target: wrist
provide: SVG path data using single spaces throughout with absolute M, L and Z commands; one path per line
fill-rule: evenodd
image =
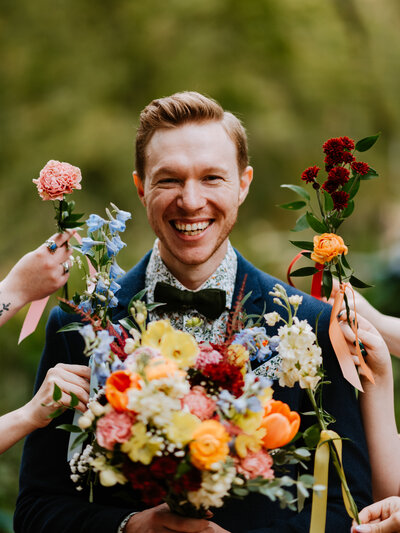
M 14 312 L 18 311 L 28 303 L 25 295 L 20 289 L 17 284 L 13 283 L 13 281 L 9 274 L 5 279 L 0 282 L 0 301 L 5 304 L 10 304 Z
M 126 525 L 127 526 L 129 521 L 132 517 L 133 516 L 139 512 L 132 512 L 124 518 L 122 522 L 121 522 L 117 531 L 117 533 L 125 533 L 126 529 Z

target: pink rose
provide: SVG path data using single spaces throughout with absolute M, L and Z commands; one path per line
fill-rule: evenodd
M 131 427 L 135 422 L 136 418 L 134 414 L 126 411 L 122 412 L 111 411 L 97 421 L 96 437 L 99 445 L 109 450 L 113 450 L 116 443 L 122 443 L 127 441 L 131 436 Z
M 82 178 L 80 169 L 67 163 L 53 160 L 50 160 L 40 172 L 40 178 L 31 180 L 36 184 L 39 194 L 43 200 L 63 200 L 64 195 L 72 193 L 74 189 L 81 189 L 80 182 Z
M 199 346 L 200 350 L 198 357 L 197 356 L 195 367 L 201 371 L 206 365 L 211 364 L 216 364 L 220 362 L 223 357 L 221 353 L 214 349 L 209 345 L 205 343 L 201 343 Z
M 253 479 L 259 476 L 265 479 L 274 479 L 274 473 L 271 467 L 272 467 L 273 461 L 270 455 L 266 451 L 262 450 L 258 452 L 250 452 L 245 458 L 241 459 L 237 459 L 237 469 L 238 473 L 242 474 L 246 479 Z
M 206 420 L 210 418 L 215 411 L 216 406 L 216 402 L 212 399 L 208 397 L 203 387 L 199 386 L 194 386 L 190 391 L 182 400 L 182 407 L 187 407 L 192 414 L 196 416 L 201 420 Z

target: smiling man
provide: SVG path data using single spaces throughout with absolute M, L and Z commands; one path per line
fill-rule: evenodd
M 123 278 L 118 296 L 119 306 L 114 316 L 115 321 L 127 315 L 127 305 L 134 294 L 146 286 L 148 302 L 163 301 L 167 306 L 154 309 L 151 318 L 168 318 L 175 327 L 185 330 L 194 316 L 202 319 L 195 333 L 198 340 L 217 342 L 224 339 L 230 309 L 237 299 L 243 280 L 247 279 L 245 292 L 252 292 L 245 305 L 247 314 L 260 314 L 277 310 L 269 293 L 277 280 L 258 270 L 233 249 L 229 241 L 229 235 L 236 221 L 239 208 L 247 196 L 254 172 L 248 164 L 246 133 L 239 120 L 213 100 L 195 92 L 183 92 L 151 102 L 141 114 L 136 146 L 136 168 L 134 179 L 138 194 L 147 212 L 149 222 L 157 237 L 152 250 Z M 21 487 L 15 518 L 15 532 L 150 533 L 178 532 L 189 533 L 286 533 L 309 532 L 310 502 L 306 503 L 301 513 L 284 510 L 261 495 L 253 494 L 240 501 L 230 501 L 207 520 L 187 519 L 173 514 L 163 505 L 148 509 L 139 501 L 111 489 L 96 489 L 93 503 L 89 503 L 87 492 L 77 493 L 71 480 L 66 458 L 68 435 L 54 428 L 62 421 L 40 430 L 27 439 L 21 473 Z M 331 427 L 346 439 L 343 443 L 344 464 L 352 494 L 360 508 L 370 503 L 370 479 L 365 439 L 355 395 L 350 385 L 343 379 L 327 334 L 331 307 L 304 294 L 299 318 L 314 324 L 319 315 L 319 343 L 323 350 L 325 371 L 331 384 L 325 388 L 324 406 L 338 421 Z M 42 382 L 48 368 L 59 362 L 79 364 L 87 363 L 82 353 L 82 339 L 75 333 L 56 333 L 70 318 L 57 308 L 52 312 L 47 329 L 47 340 L 38 375 L 37 386 Z M 352 525 L 343 505 L 339 481 L 332 471 L 329 488 L 326 532 L 333 533 L 348 531 Z M 299 388 L 281 388 L 275 381 L 273 398 L 287 402 L 292 409 L 301 412 L 310 410 L 306 394 Z M 279 361 L 271 360 L 255 369 L 256 373 L 274 377 L 274 367 Z M 63 422 L 71 423 L 71 415 L 65 413 Z M 289 294 L 299 293 L 291 287 L 286 287 Z M 271 335 L 275 328 L 267 328 Z

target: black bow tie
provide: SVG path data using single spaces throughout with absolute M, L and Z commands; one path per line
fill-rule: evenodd
M 161 308 L 167 311 L 181 311 L 184 309 L 195 309 L 209 319 L 215 319 L 219 317 L 225 309 L 226 305 L 226 292 L 220 289 L 204 289 L 197 291 L 181 290 L 170 285 L 164 282 L 158 282 L 155 287 L 154 296 L 154 301 L 167 304 Z

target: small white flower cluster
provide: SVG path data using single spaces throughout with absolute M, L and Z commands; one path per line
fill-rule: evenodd
M 91 463 L 93 448 L 91 445 L 87 445 L 81 454 L 75 453 L 69 463 L 70 469 L 72 473 L 70 477 L 74 483 L 81 483 L 85 479 L 85 475 L 88 470 Z M 83 486 L 81 484 L 76 486 L 76 490 L 80 491 L 83 490 Z
M 236 470 L 234 466 L 229 466 L 223 469 L 212 471 L 202 471 L 202 481 L 200 489 L 197 491 L 188 492 L 187 497 L 189 501 L 198 509 L 202 507 L 206 508 L 213 507 L 222 507 L 224 503 L 223 499 L 229 492 L 236 477 Z
M 106 462 L 106 459 L 103 455 L 97 454 L 93 457 L 90 456 L 89 463 L 94 472 L 98 472 L 99 474 L 100 482 L 102 486 L 108 487 L 116 485 L 117 483 L 124 484 L 128 481 L 126 477 L 120 472 L 115 469 Z
M 87 411 L 81 415 L 78 421 L 78 426 L 83 430 L 84 430 L 90 427 L 94 421 L 96 417 L 100 417 L 112 408 L 109 405 L 105 406 L 101 405 L 99 402 L 92 398 L 89 402 Z
M 306 320 L 300 321 L 297 317 L 293 317 L 293 322 L 291 326 L 287 325 L 281 326 L 278 331 L 278 335 L 280 340 L 277 350 L 282 359 L 281 366 L 278 372 L 280 386 L 286 386 L 293 387 L 296 382 L 299 382 L 300 387 L 314 389 L 320 380 L 319 370 L 322 363 L 321 348 L 316 345 L 316 336 L 311 327 Z
M 268 326 L 275 326 L 281 319 L 281 317 L 278 312 L 274 311 L 275 312 L 271 312 L 264 315 L 264 318 Z

